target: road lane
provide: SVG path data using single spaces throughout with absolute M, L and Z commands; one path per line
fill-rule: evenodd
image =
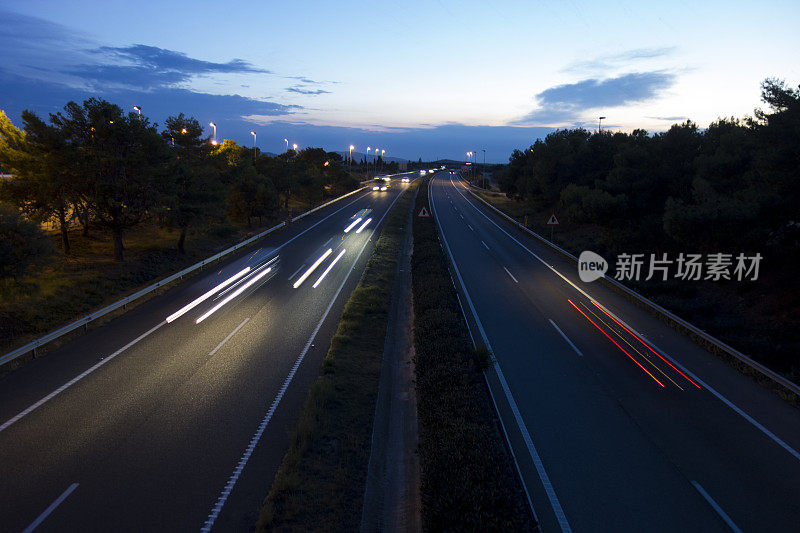
M 581 293 L 522 248 L 511 235 L 626 322 L 631 324 L 714 387 L 797 449 L 800 433 L 796 410 L 601 285 L 586 285 L 574 279 L 574 267 L 528 237 L 497 220 L 499 227 L 486 220 L 495 216 L 463 190 L 463 185 L 440 173 L 431 188 L 435 211 L 481 321 L 572 527 L 576 530 L 727 530 L 728 524 L 693 485 L 699 483 L 742 529 L 790 530 L 800 516 L 796 495 L 800 484 L 800 462 L 709 391 L 695 387 L 664 359 L 650 351 Z M 558 528 L 552 512 L 541 513 L 548 499 L 534 486 L 538 512 L 548 526 Z M 579 310 L 596 322 L 619 346 L 610 341 Z M 666 385 L 660 387 L 641 367 Z M 565 337 L 585 356 L 579 358 Z M 511 271 L 519 283 L 508 278 Z
M 0 396 L 15 398 L 15 393 L 38 399 L 63 383 L 113 351 L 148 326 L 165 318 L 239 270 L 256 255 L 267 255 L 290 239 L 280 250 L 280 267 L 275 276 L 224 306 L 199 324 L 195 321 L 214 301 L 210 300 L 149 335 L 0 433 L 0 529 L 23 530 L 54 500 L 51 487 L 80 486 L 42 522 L 38 530 L 135 530 L 196 530 L 201 527 L 275 397 L 327 308 L 331 312 L 319 331 L 264 436 L 218 518 L 215 530 L 240 530 L 253 525 L 265 489 L 285 450 L 293 417 L 319 367 L 338 315 L 364 264 L 379 225 L 342 238 L 346 223 L 357 210 L 371 208 L 377 221 L 405 187 L 399 185 L 385 192 L 360 194 L 350 206 L 335 205 L 282 233 L 282 237 L 264 241 L 262 248 L 228 261 L 207 275 L 193 279 L 1 380 Z M 330 239 L 332 247 L 345 252 L 316 289 L 309 281 L 295 290 L 285 276 L 303 265 Z M 20 412 L 3 405 L 3 414 Z M 359 249 L 366 245 L 366 252 L 356 261 Z

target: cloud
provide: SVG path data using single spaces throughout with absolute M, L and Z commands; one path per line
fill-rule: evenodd
M 246 121 L 241 117 L 252 115 L 271 116 L 288 116 L 303 108 L 297 105 L 287 105 L 274 102 L 249 98 L 234 94 L 220 95 L 196 92 L 182 88 L 160 87 L 148 92 L 126 88 L 113 88 L 101 90 L 75 88 L 65 84 L 21 77 L 0 69 L 0 84 L 3 88 L 3 95 L 0 106 L 15 121 L 24 109 L 30 109 L 42 115 L 59 112 L 69 100 L 80 102 L 90 97 L 101 97 L 128 110 L 135 104 L 141 106 L 145 115 L 158 122 L 162 122 L 168 116 L 182 112 L 206 122 L 212 120 L 220 124 Z
M 512 125 L 555 125 L 572 124 L 579 120 L 583 113 L 591 109 L 616 107 L 650 100 L 656 97 L 664 90 L 672 86 L 675 80 L 675 74 L 664 71 L 623 74 L 615 78 L 599 79 L 588 79 L 575 83 L 561 85 L 547 89 L 536 95 L 539 108 L 518 119 L 511 122 Z
M 296 85 L 284 89 L 288 92 L 291 92 L 304 95 L 314 95 L 329 94 L 332 92 L 327 90 L 321 89 L 308 89 L 301 85 Z
M 670 55 L 678 48 L 674 46 L 668 47 L 657 47 L 632 49 L 618 53 L 599 56 L 593 59 L 576 61 L 571 63 L 561 71 L 564 72 L 574 72 L 585 73 L 606 72 L 615 70 L 621 67 L 628 67 L 631 63 L 643 60 L 658 58 Z
M 680 122 L 684 121 L 689 118 L 685 116 L 667 116 L 663 117 L 653 116 L 648 116 L 644 118 L 655 120 L 664 121 Z
M 193 58 L 181 52 L 140 44 L 125 47 L 116 47 L 102 46 L 90 51 L 99 57 L 100 63 L 86 64 L 68 68 L 64 72 L 95 84 L 109 84 L 129 86 L 149 90 L 157 87 L 172 86 L 187 82 L 196 76 L 212 74 L 267 74 L 271 71 L 255 67 L 242 59 L 233 59 L 225 63 L 216 63 Z

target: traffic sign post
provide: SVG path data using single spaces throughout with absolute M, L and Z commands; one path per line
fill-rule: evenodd
M 418 215 L 418 217 L 430 217 L 430 215 L 428 211 L 425 206 L 423 206 L 420 211 Z
M 554 227 L 559 224 L 559 222 L 555 214 L 556 213 L 552 213 L 548 220 L 546 224 L 550 226 L 551 228 L 551 242 L 553 242 L 553 235 Z

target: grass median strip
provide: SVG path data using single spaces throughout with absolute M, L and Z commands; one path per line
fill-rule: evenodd
M 488 363 L 488 353 L 473 351 L 449 271 L 447 260 L 441 248 L 434 219 L 415 217 L 413 230 L 412 281 L 414 308 L 414 330 L 416 381 L 418 405 L 422 514 L 423 529 L 427 531 L 462 530 L 530 531 L 536 527 L 528 508 L 526 498 L 497 424 L 492 402 L 481 372 Z M 429 210 L 427 185 L 418 194 L 415 213 L 424 207 Z
M 357 286 L 349 298 L 323 364 L 321 374 L 311 387 L 291 441 L 264 503 L 257 526 L 257 530 L 325 530 L 348 531 L 359 530 L 379 378 L 398 252 L 404 233 L 404 222 L 416 185 L 412 185 L 399 200 L 387 217 L 385 225 Z

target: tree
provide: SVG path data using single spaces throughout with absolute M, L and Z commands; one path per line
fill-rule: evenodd
M 172 156 L 169 165 L 167 184 L 162 212 L 162 218 L 166 225 L 178 228 L 180 232 L 177 244 L 177 251 L 181 254 L 185 254 L 185 241 L 188 229 L 212 213 L 216 199 L 223 196 L 219 182 L 215 179 L 218 175 L 210 161 L 211 152 L 209 143 L 202 137 L 203 129 L 194 117 L 186 117 L 182 114 L 168 117 L 165 122 L 166 128 L 161 134 L 163 139 L 170 143 Z
M 75 166 L 82 176 L 80 191 L 98 224 L 111 232 L 114 245 L 114 257 L 116 261 L 124 261 L 123 233 L 141 222 L 150 214 L 150 210 L 162 202 L 166 184 L 165 173 L 169 159 L 168 146 L 148 120 L 133 113 L 124 116 L 120 107 L 101 99 L 91 98 L 81 106 L 74 102 L 68 102 L 63 111 L 51 116 L 52 123 L 62 131 L 67 143 L 76 147 L 79 153 Z
M 276 189 L 270 180 L 257 172 L 253 165 L 244 165 L 238 168 L 236 177 L 231 187 L 227 202 L 227 208 L 226 212 L 231 220 L 235 222 L 245 222 L 249 228 L 252 223 L 252 218 L 256 217 L 260 220 L 274 211 L 278 204 L 278 197 Z
M 18 278 L 24 275 L 30 265 L 51 253 L 52 249 L 52 244 L 38 225 L 23 218 L 17 210 L 0 204 L 0 279 Z
M 76 185 L 80 177 L 75 171 L 74 160 L 75 151 L 66 141 L 60 130 L 43 122 L 36 114 L 26 110 L 22 115 L 24 126 L 24 133 L 17 129 L 2 111 L 0 111 L 0 163 L 12 170 L 14 178 L 3 185 L 3 195 L 35 220 L 44 221 L 54 217 L 58 220 L 64 254 L 70 254 L 70 243 L 68 234 L 70 207 L 76 203 Z

